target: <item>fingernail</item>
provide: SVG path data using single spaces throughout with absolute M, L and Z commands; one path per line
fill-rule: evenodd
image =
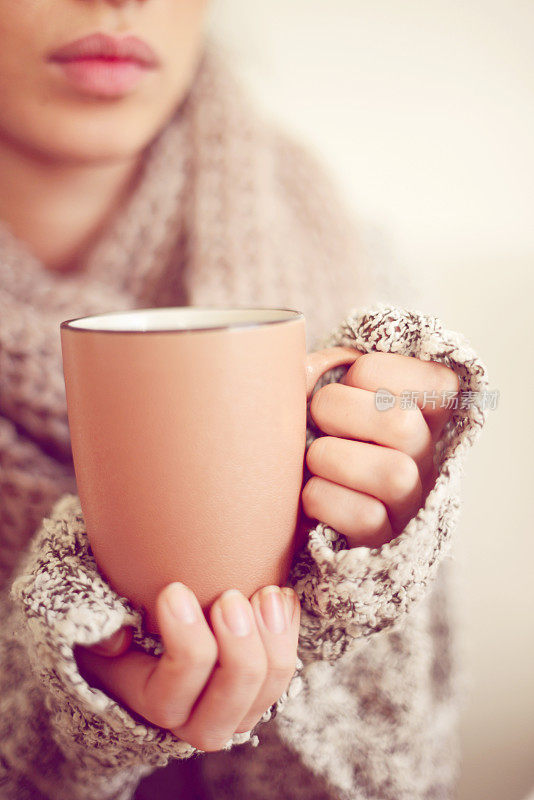
M 198 621 L 198 616 L 195 602 L 190 590 L 183 584 L 176 582 L 169 586 L 167 593 L 167 600 L 170 610 L 174 617 L 182 623 L 188 624 L 192 624 Z
M 260 606 L 263 619 L 267 628 L 273 633 L 282 633 L 286 628 L 289 620 L 282 594 L 278 586 L 269 586 L 261 590 L 260 595 Z
M 221 597 L 220 602 L 223 618 L 225 623 L 232 633 L 238 636 L 243 636 L 248 635 L 251 631 L 251 621 L 249 611 L 247 607 L 248 602 L 238 590 L 233 589 L 225 591 Z
M 113 656 L 119 653 L 124 643 L 126 634 L 124 630 L 122 629 L 116 632 L 110 637 L 100 642 L 95 645 L 91 646 L 91 650 L 109 656 Z
M 289 623 L 291 623 L 294 614 L 296 609 L 297 603 L 297 595 L 291 588 L 287 587 L 283 587 L 281 590 L 285 599 L 288 616 Z
M 125 643 L 126 633 L 123 628 L 114 634 L 109 643 L 110 647 L 110 651 L 113 653 L 118 653 L 122 648 Z

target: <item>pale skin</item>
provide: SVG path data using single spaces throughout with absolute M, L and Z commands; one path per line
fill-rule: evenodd
M 145 148 L 186 93 L 202 44 L 208 0 L 0 0 L 0 177 L 0 216 L 52 272 L 69 272 L 133 185 Z M 155 605 L 165 652 L 156 659 L 133 647 L 130 627 L 91 647 L 76 647 L 76 656 L 82 675 L 130 709 L 204 751 L 219 750 L 236 733 L 250 730 L 287 687 L 295 669 L 300 613 L 298 598 L 290 588 L 264 587 L 248 598 L 234 589 L 222 594 L 211 607 L 207 619 L 191 591 L 181 583 L 163 586 Z M 378 547 L 396 537 L 421 508 L 436 479 L 432 453 L 452 411 L 428 405 L 405 411 L 398 406 L 382 413 L 375 408 L 375 391 L 386 387 L 396 396 L 406 389 L 419 392 L 459 391 L 458 376 L 445 366 L 395 354 L 373 353 L 358 357 L 340 382 L 321 387 L 312 398 L 309 411 L 323 434 L 307 450 L 306 462 L 312 476 L 302 488 L 302 508 L 307 522 L 324 521 L 344 535 L 349 547 Z M 160 67 L 132 92 L 117 99 L 81 96 L 58 76 L 46 61 L 48 51 L 97 30 L 116 35 L 133 34 L 145 39 L 159 55 Z M 170 613 L 168 602 L 180 588 L 193 602 L 194 620 L 187 622 Z M 235 632 L 226 623 L 230 600 L 237 600 L 249 624 Z

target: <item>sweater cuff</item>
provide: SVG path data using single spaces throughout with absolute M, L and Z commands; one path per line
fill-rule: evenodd
M 412 605 L 423 598 L 435 577 L 442 558 L 449 553 L 460 505 L 459 484 L 465 453 L 476 441 L 486 420 L 488 408 L 484 400 L 487 383 L 486 368 L 462 334 L 445 329 L 438 317 L 381 303 L 362 311 L 353 309 L 339 327 L 333 330 L 321 346 L 352 346 L 363 352 L 379 351 L 402 354 L 423 360 L 441 362 L 455 371 L 460 380 L 457 404 L 436 446 L 437 479 L 423 506 L 396 538 L 378 548 L 362 546 L 349 548 L 343 535 L 321 522 L 308 532 L 307 541 L 294 558 L 289 583 L 300 597 L 302 610 L 299 655 L 305 663 L 320 658 L 332 662 L 367 637 L 402 621 Z M 341 379 L 348 367 L 336 367 L 323 375 L 314 389 Z M 307 447 L 321 432 L 315 425 L 308 411 Z
M 170 758 L 184 759 L 202 751 L 179 739 L 170 731 L 154 725 L 117 702 L 100 689 L 90 686 L 79 672 L 74 653 L 75 645 L 90 646 L 108 637 L 124 626 L 133 626 L 133 643 L 150 655 L 158 656 L 165 650 L 161 638 L 144 632 L 141 613 L 124 597 L 117 594 L 100 574 L 88 540 L 78 495 L 65 494 L 56 502 L 31 541 L 10 591 L 16 622 L 15 635 L 23 642 L 34 672 L 47 691 L 56 742 L 70 759 L 76 745 L 84 767 L 94 770 L 145 764 L 154 767 L 166 766 Z M 256 747 L 259 739 L 250 731 L 233 735 L 223 749 L 249 741 Z M 285 693 L 263 716 L 261 722 L 272 719 L 289 698 Z

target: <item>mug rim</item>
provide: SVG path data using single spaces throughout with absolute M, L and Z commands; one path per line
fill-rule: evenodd
M 283 307 L 257 306 L 231 306 L 210 305 L 206 306 L 173 306 L 141 308 L 102 312 L 65 320 L 60 323 L 60 329 L 65 330 L 90 333 L 123 334 L 135 334 L 188 333 L 202 332 L 220 330 L 258 327 L 269 325 L 284 324 L 305 318 L 303 312 Z M 177 311 L 189 312 L 194 315 L 198 312 L 226 312 L 233 313 L 257 311 L 268 312 L 286 312 L 287 316 L 269 319 L 231 320 L 227 323 L 193 327 L 189 326 L 164 328 L 145 329 L 111 328 L 91 327 L 74 324 L 104 317 L 116 317 L 141 315 L 147 312 L 154 313 Z

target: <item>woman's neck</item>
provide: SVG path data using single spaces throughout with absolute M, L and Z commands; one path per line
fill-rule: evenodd
M 77 262 L 103 228 L 132 187 L 139 169 L 140 161 L 139 157 L 107 164 L 64 164 L 44 160 L 16 149 L 0 139 L 0 218 L 6 222 L 15 236 L 26 243 L 36 257 L 40 259 L 45 267 L 53 271 L 64 272 L 76 269 Z

